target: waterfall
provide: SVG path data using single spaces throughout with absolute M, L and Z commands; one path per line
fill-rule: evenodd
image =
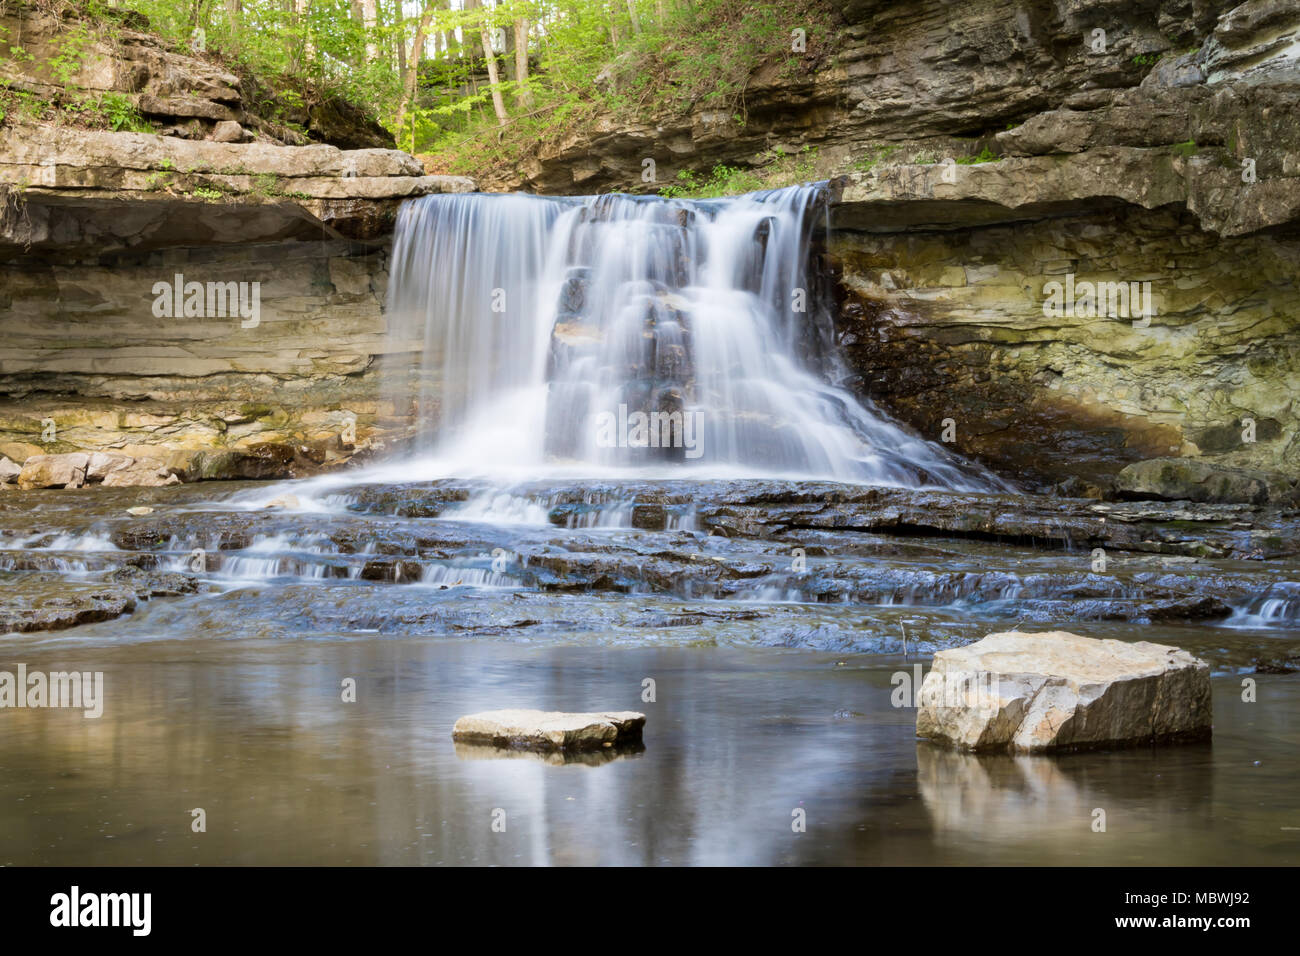
M 898 426 L 838 383 L 848 377 L 835 348 L 830 300 L 819 270 L 809 268 L 815 244 L 829 226 L 826 184 L 814 184 L 724 199 L 690 201 L 617 195 L 577 198 L 474 194 L 429 196 L 405 204 L 398 217 L 391 275 L 389 312 L 393 352 L 409 358 L 391 374 L 402 403 L 412 407 L 417 423 L 416 447 L 432 470 L 445 474 L 546 473 L 825 478 L 897 486 L 989 490 L 1001 484 Z

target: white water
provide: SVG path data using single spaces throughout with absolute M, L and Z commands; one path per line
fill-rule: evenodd
M 813 230 L 826 226 L 825 188 L 810 185 L 728 199 L 692 202 L 613 195 L 581 199 L 472 194 L 424 197 L 403 206 L 397 228 L 390 288 L 390 332 L 415 360 L 397 375 L 399 401 L 413 405 L 419 427 L 415 455 L 379 468 L 375 480 L 409 480 L 450 476 L 526 477 L 580 475 L 825 478 L 892 486 L 992 490 L 1006 486 L 902 429 L 834 383 L 845 377 L 833 343 L 833 322 L 808 269 Z M 681 416 L 651 440 L 635 429 L 637 412 Z M 495 511 L 503 504 L 493 499 L 465 509 Z

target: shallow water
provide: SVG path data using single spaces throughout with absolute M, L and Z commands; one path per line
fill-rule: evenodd
M 1050 758 L 973 757 L 940 750 L 913 737 L 914 710 L 892 707 L 890 674 L 907 667 L 901 659 L 780 649 L 523 646 L 491 640 L 421 639 L 228 643 L 195 634 L 182 640 L 23 654 L 28 665 L 104 670 L 109 704 L 99 721 L 64 712 L 10 712 L 0 760 L 0 864 L 964 864 L 1293 864 L 1300 860 L 1300 822 L 1293 783 L 1300 681 L 1294 676 L 1259 676 L 1259 702 L 1241 703 L 1236 679 L 1216 677 L 1214 743 Z M 550 764 L 529 754 L 503 758 L 478 750 L 458 753 L 449 732 L 457 715 L 510 704 L 557 708 L 641 708 L 648 714 L 644 751 L 596 763 Z M 357 680 L 357 703 L 343 703 L 339 687 L 346 676 Z M 207 832 L 191 833 L 191 810 L 206 810 Z M 656 703 L 640 702 L 644 678 L 655 680 Z M 1091 830 L 1096 807 L 1106 810 L 1106 833 Z M 796 808 L 806 811 L 807 832 L 791 831 Z M 505 811 L 505 833 L 491 829 L 496 810 Z
M 1300 673 L 1280 673 L 1300 659 L 1300 630 L 1278 600 L 1300 577 L 1291 558 L 1255 561 L 1116 551 L 1108 577 L 1091 572 L 1087 547 L 821 527 L 750 526 L 742 504 L 782 493 L 771 485 L 555 486 L 506 497 L 541 510 L 465 511 L 489 491 L 471 482 L 392 487 L 333 483 L 180 487 L 147 491 L 12 492 L 0 497 L 1 598 L 34 604 L 112 588 L 123 569 L 192 579 L 197 592 L 140 600 L 132 613 L 71 628 L 0 637 L 0 669 L 104 671 L 107 694 L 102 719 L 57 710 L 0 711 L 0 864 L 886 863 L 1293 864 L 1300 861 L 1295 755 L 1300 729 Z M 893 706 L 893 675 L 926 665 L 932 652 L 1015 626 L 1178 644 L 1208 659 L 1214 671 L 1214 743 L 1041 758 L 977 757 L 948 753 L 914 738 L 915 710 Z M 569 765 L 455 747 L 449 731 L 460 714 L 507 707 L 643 709 L 648 715 L 644 751 Z M 1219 594 L 1236 609 L 1212 620 L 1151 618 L 1188 595 Z M 298 508 L 265 510 L 266 499 L 292 491 Z M 207 548 L 201 573 L 185 573 L 194 547 Z M 806 548 L 807 570 L 790 569 L 792 546 Z M 207 832 L 190 831 L 192 809 L 205 809 Z M 342 680 L 357 680 L 357 702 L 342 702 Z M 1245 679 L 1257 682 L 1257 703 L 1240 700 Z M 655 680 L 656 701 L 641 701 L 644 679 Z M 1093 832 L 1094 809 L 1106 811 L 1106 832 Z M 505 811 L 506 832 L 493 832 L 493 810 Z M 806 812 L 806 833 L 791 830 L 797 809 Z M 145 502 L 155 513 L 132 517 L 124 509 Z M 809 505 L 761 505 L 763 515 Z

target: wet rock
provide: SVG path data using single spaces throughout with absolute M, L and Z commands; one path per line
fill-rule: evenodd
M 1127 498 L 1220 503 L 1294 503 L 1300 500 L 1300 491 L 1294 478 L 1255 469 L 1241 468 L 1184 458 L 1162 458 L 1133 463 L 1121 470 L 1116 481 L 1119 493 Z
M 1010 632 L 990 635 L 972 645 L 938 652 L 921 688 L 916 734 L 968 750 L 1034 753 L 1208 738 L 1211 731 L 1209 665 L 1178 648 L 1151 643 L 1093 639 L 1058 631 L 1033 634 Z
M 176 596 L 195 593 L 199 587 L 198 579 L 190 575 L 174 572 L 145 569 L 128 565 L 110 573 L 107 578 L 113 583 L 131 588 L 138 598 L 146 600 L 153 597 Z
M 77 584 L 66 582 L 51 583 L 42 581 L 13 587 L 0 596 L 0 633 L 60 630 L 84 624 L 110 620 L 135 610 L 137 600 L 133 589 L 114 586 Z
M 509 709 L 468 715 L 457 720 L 452 731 L 453 738 L 459 742 L 487 744 L 524 749 L 577 751 L 610 748 L 622 744 L 633 744 L 640 741 L 646 718 L 644 714 L 632 712 L 571 713 L 516 709 Z
M 264 507 L 268 509 L 281 508 L 296 509 L 300 507 L 300 501 L 296 495 L 289 493 L 274 497 L 265 503 Z

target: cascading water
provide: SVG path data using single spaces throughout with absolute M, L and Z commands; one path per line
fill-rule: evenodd
M 832 320 L 809 264 L 815 233 L 829 218 L 824 183 L 718 200 L 688 201 L 613 195 L 576 200 L 475 194 L 425 197 L 402 207 L 393 256 L 390 315 L 398 349 L 419 358 L 398 381 L 416 397 L 419 448 L 431 474 L 615 473 L 826 478 L 896 486 L 991 490 L 1002 485 L 898 427 L 835 383 L 845 377 L 834 347 Z

